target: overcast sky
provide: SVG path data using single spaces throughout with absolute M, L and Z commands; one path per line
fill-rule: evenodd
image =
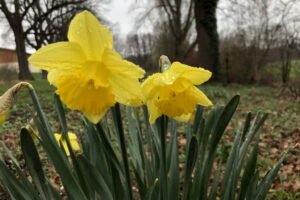
M 107 16 L 108 20 L 115 24 L 118 24 L 120 28 L 120 30 L 123 34 L 127 34 L 131 31 L 133 26 L 134 26 L 134 21 L 136 14 L 135 12 L 130 12 L 130 6 L 132 2 L 131 0 L 113 0 L 112 4 L 111 5 L 111 9 L 107 12 Z
M 134 26 L 136 17 L 148 8 L 138 7 L 132 10 L 132 4 L 138 2 L 135 0 L 112 0 L 110 4 L 105 6 L 104 5 L 104 9 L 99 8 L 99 11 L 103 12 L 102 13 L 98 13 L 112 24 L 112 29 L 118 29 L 117 32 L 121 32 L 122 35 L 125 36 L 132 31 Z M 4 21 L 6 20 L 0 20 L 0 47 L 4 47 L 13 48 L 14 46 L 13 37 L 6 38 L 8 37 L 5 34 L 8 24 Z M 143 0 L 139 0 L 139 4 L 142 4 Z M 0 13 L 0 17 L 3 18 L 3 16 L 1 12 Z M 144 28 L 144 31 L 147 31 L 147 28 Z
M 137 31 L 135 26 L 135 20 L 145 14 L 146 10 L 148 10 L 151 5 L 149 5 L 150 0 L 112 0 L 110 4 L 104 5 L 104 9 L 99 8 L 99 14 L 112 24 L 110 28 L 114 30 L 111 30 L 116 33 L 120 34 L 125 37 L 128 33 Z M 224 8 L 228 7 L 228 0 L 219 0 L 219 7 L 222 8 L 217 10 L 218 26 L 219 32 L 226 32 L 232 28 L 232 24 L 228 20 L 222 11 Z M 14 48 L 14 39 L 12 36 L 8 37 L 3 37 L 4 31 L 8 29 L 6 28 L 8 25 L 4 20 L 0 20 L 0 36 L 0 47 L 5 47 Z M 140 32 L 146 32 L 152 31 L 150 20 L 144 22 L 143 26 L 137 30 Z M 3 13 L 0 13 L 0 17 L 4 17 L 1 14 Z M 300 11 L 300 5 L 298 4 L 299 9 Z M 290 1 L 292 0 L 285 0 Z

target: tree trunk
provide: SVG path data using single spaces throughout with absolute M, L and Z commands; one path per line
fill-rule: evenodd
M 33 78 L 30 72 L 28 63 L 26 50 L 25 43 L 25 36 L 22 30 L 22 25 L 17 25 L 17 23 L 13 30 L 14 32 L 15 39 L 17 58 L 18 58 L 19 72 L 19 80 L 33 80 Z
M 42 79 L 47 79 L 48 72 L 46 70 L 42 70 Z
M 175 43 L 174 56 L 177 61 L 182 62 L 183 62 L 182 46 L 182 39 L 180 38 L 181 39 L 177 38 L 177 40 L 175 37 Z
M 218 0 L 194 0 L 195 4 L 194 9 L 196 24 L 197 35 L 198 47 L 199 62 L 199 66 L 206 68 L 212 71 L 214 80 L 220 79 L 219 66 L 219 45 L 217 29 L 216 11 Z

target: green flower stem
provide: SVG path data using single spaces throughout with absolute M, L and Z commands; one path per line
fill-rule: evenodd
M 160 177 L 161 191 L 161 199 L 168 200 L 168 187 L 166 163 L 166 136 L 168 123 L 168 119 L 167 116 L 163 115 L 157 121 L 157 125 L 160 138 L 161 146 L 160 156 L 161 158 Z
M 124 131 L 122 123 L 121 115 L 120 106 L 117 102 L 116 105 L 112 108 L 114 120 L 116 121 L 117 126 L 116 126 L 118 130 L 117 131 L 118 136 L 119 138 L 121 150 L 122 156 L 123 161 L 125 169 L 125 175 L 127 187 L 128 189 L 129 199 L 133 199 L 131 182 L 130 173 L 127 154 L 126 146 L 125 142 Z
M 39 101 L 36 93 L 33 87 L 29 87 L 29 92 L 31 96 L 33 103 L 34 106 L 39 118 L 40 119 L 42 123 L 45 127 L 48 133 L 51 133 L 52 132 L 48 121 L 46 118 L 46 117 L 43 111 Z

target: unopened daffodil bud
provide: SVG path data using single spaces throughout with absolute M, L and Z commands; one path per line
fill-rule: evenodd
M 18 83 L 9 89 L 2 95 L 0 97 L 0 125 L 4 123 L 4 122 L 7 118 L 9 114 L 9 112 L 13 104 L 14 99 L 17 92 L 21 89 L 25 87 L 32 88 L 31 84 L 30 84 L 26 82 L 22 82 Z
M 165 72 L 167 70 L 171 67 L 171 63 L 168 57 L 164 55 L 162 55 L 161 57 L 160 55 L 159 64 L 160 70 L 161 72 Z
M 72 149 L 76 151 L 79 151 L 80 149 L 80 147 L 77 141 L 77 137 L 76 134 L 72 133 L 73 132 L 68 132 L 68 135 Z M 70 156 L 70 152 L 67 145 L 66 141 L 63 137 L 62 134 L 58 133 L 56 133 L 54 134 L 55 138 L 59 144 L 62 144 L 67 156 Z
M 37 141 L 39 133 L 34 123 L 33 119 L 31 119 L 29 123 L 30 124 L 28 124 L 25 126 L 21 128 L 25 128 L 29 133 L 34 141 Z

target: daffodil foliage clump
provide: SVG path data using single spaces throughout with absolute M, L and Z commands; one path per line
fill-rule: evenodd
M 282 163 L 283 158 L 263 177 L 256 167 L 258 152 L 259 131 L 266 118 L 266 114 L 259 114 L 254 117 L 249 113 L 243 126 L 237 128 L 229 155 L 225 157 L 220 155 L 223 149 L 220 141 L 239 103 L 239 96 L 234 96 L 226 106 L 213 106 L 210 112 L 204 114 L 204 107 L 213 105 L 209 99 L 197 86 L 207 81 L 211 76 L 211 72 L 201 68 L 191 67 L 178 62 L 170 63 L 166 57 L 161 57 L 161 72 L 149 76 L 141 83 L 145 71 L 132 63 L 123 59 L 113 48 L 112 34 L 90 13 L 85 11 L 76 16 L 71 22 L 68 35 L 69 41 L 51 44 L 40 49 L 28 59 L 34 67 L 48 71 L 48 81 L 56 87 L 54 101 L 61 130 L 60 134 L 53 132 L 36 95 L 34 88 L 29 83 L 21 83 L 9 90 L 0 97 L 0 124 L 8 117 L 15 93 L 22 87 L 27 87 L 33 101 L 34 109 L 32 122 L 21 130 L 21 147 L 25 161 L 25 172 L 3 142 L 0 143 L 3 150 L 0 160 L 0 181 L 13 199 L 22 200 L 42 199 L 49 200 L 66 198 L 74 200 L 115 199 L 129 200 L 133 199 L 154 200 L 198 199 L 205 200 L 223 199 L 256 200 L 264 199 Z M 62 190 L 55 189 L 44 170 L 37 146 L 41 146 L 54 167 L 62 182 Z M 81 111 L 84 133 L 72 133 L 68 131 L 68 123 L 65 116 L 65 108 Z M 179 145 L 178 128 L 185 127 L 184 136 L 186 143 Z M 6 165 L 6 160 L 10 160 L 10 165 Z

